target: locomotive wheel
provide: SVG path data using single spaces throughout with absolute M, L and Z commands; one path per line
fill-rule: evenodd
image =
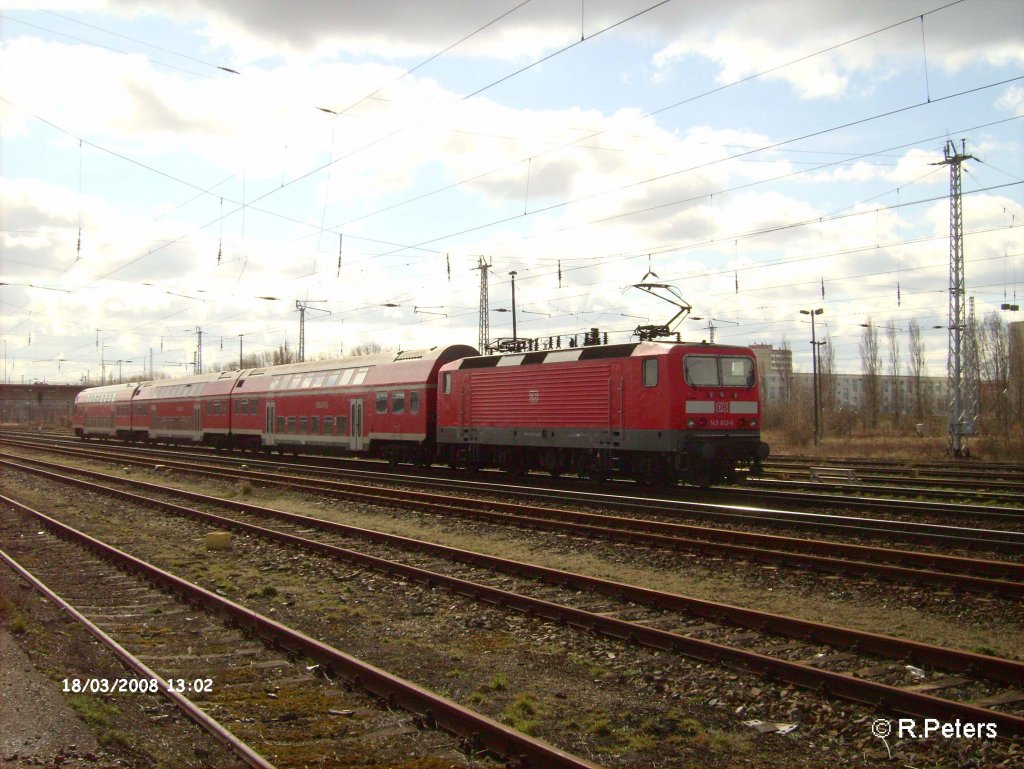
M 549 450 L 542 455 L 540 463 L 541 468 L 548 472 L 551 477 L 556 478 L 560 477 L 566 469 L 555 451 Z
M 652 456 L 643 455 L 634 457 L 630 463 L 630 475 L 636 482 L 646 485 L 668 485 L 672 479 L 671 474 L 671 469 L 664 459 Z

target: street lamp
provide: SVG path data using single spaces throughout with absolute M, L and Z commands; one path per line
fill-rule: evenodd
M 815 324 L 815 316 L 823 314 L 823 308 L 818 308 L 811 310 L 800 310 L 800 314 L 810 315 L 812 335 L 811 341 L 812 349 L 812 376 L 813 398 L 814 428 L 814 444 L 817 445 L 819 437 L 819 396 L 818 373 L 818 348 L 819 344 L 816 339 Z

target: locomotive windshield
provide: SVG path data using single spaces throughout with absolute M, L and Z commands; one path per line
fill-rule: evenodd
M 748 357 L 731 356 L 690 355 L 683 358 L 685 382 L 694 387 L 751 387 L 754 382 L 754 362 Z

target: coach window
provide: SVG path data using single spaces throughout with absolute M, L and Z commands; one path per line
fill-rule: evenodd
M 298 423 L 298 434 L 308 434 L 308 416 L 300 416 Z
M 376 395 L 376 413 L 381 414 L 387 413 L 388 405 L 388 396 L 386 392 L 378 392 Z
M 645 358 L 643 362 L 643 383 L 645 387 L 655 387 L 658 383 L 658 358 Z
M 340 370 L 336 370 L 328 373 L 322 386 L 328 387 L 332 387 L 336 385 L 340 376 L 341 372 Z
M 353 377 L 355 369 L 346 369 L 341 372 L 342 374 L 339 383 L 342 386 L 348 385 L 351 381 Z
M 241 407 L 240 411 L 236 408 L 235 414 L 243 414 L 241 415 L 247 414 L 248 410 L 248 399 L 241 399 Z
M 296 434 L 296 417 L 291 416 L 287 418 L 286 433 Z
M 284 416 L 278 416 L 276 423 L 276 431 L 279 433 L 284 433 L 286 430 L 286 421 Z
M 258 411 L 259 401 L 254 398 L 250 403 L 250 415 L 258 415 Z
M 403 414 L 405 411 L 405 391 L 397 391 L 392 394 L 392 413 L 397 414 Z
M 451 393 L 452 380 L 451 379 L 451 372 L 445 372 L 443 375 L 443 394 L 448 395 Z
M 410 391 L 409 408 L 410 414 L 414 415 L 419 413 L 420 395 L 418 391 Z
M 337 426 L 337 434 L 342 435 L 346 435 L 348 431 L 348 417 L 344 415 L 339 415 L 336 420 Z
M 314 376 L 310 386 L 315 388 L 323 386 L 326 376 L 326 372 L 319 372 Z
M 362 367 L 354 371 L 355 372 L 352 379 L 351 384 L 355 385 L 362 384 L 365 379 L 367 374 L 369 370 L 369 367 Z
M 334 417 L 330 415 L 325 415 L 323 419 L 323 434 L 328 435 L 334 435 Z
M 320 435 L 320 420 L 319 416 L 311 416 L 310 419 L 310 433 L 314 435 Z

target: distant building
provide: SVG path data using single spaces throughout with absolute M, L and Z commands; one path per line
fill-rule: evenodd
M 38 383 L 29 385 L 0 384 L 0 423 L 6 426 L 33 427 L 65 427 L 70 429 L 75 397 L 84 387 L 79 385 L 54 385 Z
M 863 374 L 835 374 L 834 378 L 835 384 L 835 403 L 838 408 L 856 410 L 864 406 L 864 393 Z M 936 415 L 945 413 L 947 405 L 947 377 L 937 377 L 921 376 L 921 393 L 923 410 L 926 415 Z M 895 388 L 899 406 L 899 414 L 912 415 L 916 412 L 916 401 L 913 377 L 902 375 L 896 378 Z M 895 403 L 892 378 L 885 374 L 879 374 L 879 414 L 893 414 Z M 809 393 L 813 385 L 813 373 L 797 373 L 793 375 L 794 385 Z
M 792 350 L 785 348 L 776 348 L 769 344 L 754 344 L 749 345 L 756 357 L 762 392 L 762 397 L 768 402 L 780 403 L 789 401 L 792 394 L 793 371 L 792 358 Z
M 776 348 L 770 344 L 751 344 L 751 348 L 755 354 L 761 381 L 762 397 L 767 404 L 789 403 L 796 391 L 810 394 L 813 384 L 813 373 L 793 373 L 792 351 L 785 348 Z M 891 415 L 897 402 L 901 414 L 913 415 L 917 409 L 913 377 L 902 375 L 896 378 L 894 394 L 893 379 L 883 372 L 879 375 L 880 413 Z M 856 410 L 864 405 L 863 374 L 834 374 L 834 401 L 836 408 Z M 947 408 L 947 380 L 945 376 L 937 377 L 921 376 L 922 402 L 924 413 L 934 415 L 944 414 Z M 1019 341 L 1022 354 L 1019 361 L 1024 365 L 1024 323 L 1020 323 Z

